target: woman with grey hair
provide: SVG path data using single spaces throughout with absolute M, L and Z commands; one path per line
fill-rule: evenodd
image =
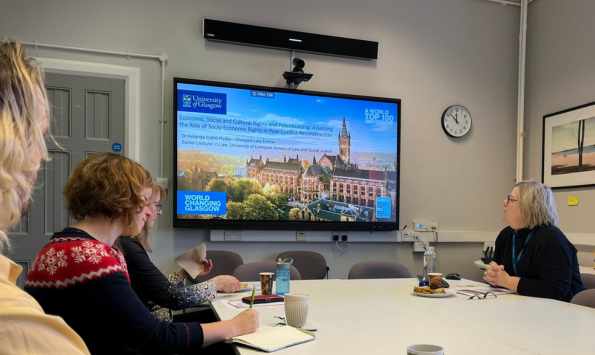
M 504 220 L 510 225 L 502 230 L 497 238 L 494 259 L 486 269 L 484 279 L 493 286 L 507 288 L 521 295 L 554 299 L 569 302 L 575 294 L 585 290 L 580 275 L 576 248 L 556 226 L 558 219 L 555 203 L 551 189 L 542 183 L 531 180 L 519 182 L 504 202 Z

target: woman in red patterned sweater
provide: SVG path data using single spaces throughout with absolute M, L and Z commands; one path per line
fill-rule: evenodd
M 60 316 L 83 338 L 91 353 L 127 354 L 131 353 L 154 354 L 172 354 L 195 350 L 233 336 L 254 332 L 258 326 L 258 313 L 251 309 L 241 313 L 233 320 L 202 325 L 195 323 L 171 323 L 159 321 L 150 313 L 131 288 L 125 260 L 119 251 L 111 247 L 119 235 L 137 235 L 151 214 L 147 203 L 151 196 L 152 178 L 141 166 L 127 158 L 111 153 L 98 153 L 87 157 L 72 172 L 65 187 L 64 193 L 70 214 L 79 221 L 73 225 L 55 234 L 37 256 L 28 275 L 25 288 L 41 305 L 46 313 Z

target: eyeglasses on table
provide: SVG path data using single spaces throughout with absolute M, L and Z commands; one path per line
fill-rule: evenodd
M 489 298 L 497 298 L 497 296 L 495 293 L 491 292 L 485 292 L 484 294 L 474 295 L 468 298 L 470 299 L 467 300 L 483 300 Z

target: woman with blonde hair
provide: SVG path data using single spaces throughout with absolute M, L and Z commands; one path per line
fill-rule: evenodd
M 504 219 L 509 226 L 502 230 L 497 238 L 494 259 L 486 270 L 484 279 L 493 286 L 505 287 L 522 295 L 554 299 L 569 302 L 575 294 L 585 290 L 580 275 L 576 248 L 556 226 L 558 219 L 555 203 L 551 189 L 542 183 L 531 180 L 518 183 L 504 202 Z
M 48 129 L 49 104 L 43 82 L 43 73 L 33 60 L 25 57 L 25 51 L 21 44 L 11 41 L 0 41 L 0 232 L 0 252 L 10 249 L 10 242 L 6 231 L 15 225 L 27 210 L 32 188 L 36 179 L 41 160 L 49 160 L 44 135 Z M 29 295 L 20 289 L 15 283 L 23 269 L 3 255 L 0 254 L 0 337 L 2 343 L 0 352 L 14 354 L 89 354 L 83 341 L 61 318 L 45 314 L 39 304 Z
M 179 310 L 194 307 L 204 302 L 215 298 L 218 290 L 229 292 L 240 290 L 240 282 L 232 276 L 226 275 L 217 276 L 210 280 L 202 283 L 185 286 L 183 282 L 188 275 L 183 268 L 167 277 L 153 264 L 147 253 L 152 251 L 148 242 L 149 229 L 153 228 L 156 217 L 162 214 L 161 206 L 166 197 L 166 190 L 153 181 L 152 195 L 149 206 L 153 215 L 148 218 L 140 234 L 135 237 L 122 236 L 119 241 L 127 263 L 132 287 L 146 306 L 158 319 L 172 321 L 173 317 L 171 310 Z M 212 267 L 212 261 L 203 259 L 205 267 L 201 275 L 208 274 Z M 199 318 L 193 320 L 207 321 L 206 314 L 202 313 Z
M 149 174 L 138 164 L 129 159 L 113 153 L 97 153 L 89 156 L 76 166 L 69 177 L 64 189 L 64 194 L 69 213 L 79 221 L 60 232 L 55 233 L 33 262 L 24 287 L 42 306 L 48 313 L 61 315 L 81 336 L 93 354 L 125 354 L 139 352 L 143 354 L 176 354 L 188 351 L 194 351 L 225 339 L 255 331 L 258 326 L 258 313 L 253 310 L 242 312 L 232 320 L 202 325 L 195 323 L 169 323 L 158 320 L 149 312 L 131 287 L 126 263 L 121 253 L 112 246 L 120 235 L 137 235 L 152 215 L 149 205 L 153 183 Z

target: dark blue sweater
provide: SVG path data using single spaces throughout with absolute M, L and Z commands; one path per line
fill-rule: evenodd
M 203 328 L 197 323 L 170 323 L 157 320 L 144 305 L 133 290 L 130 284 L 125 260 L 119 251 L 98 241 L 82 230 L 67 228 L 61 232 L 55 234 L 37 256 L 27 277 L 25 290 L 38 301 L 46 313 L 60 316 L 82 337 L 92 354 L 128 354 L 133 349 L 143 354 L 171 354 L 200 349 L 203 342 Z
M 575 295 L 585 289 L 581 280 L 577 256 L 577 250 L 574 246 L 557 227 L 552 226 L 537 227 L 533 236 L 525 247 L 520 262 L 517 266 L 518 275 L 520 279 L 517 290 L 518 295 L 548 298 L 569 302 Z M 496 241 L 494 260 L 498 265 L 504 265 L 506 272 L 511 276 L 516 276 L 513 267 L 512 244 L 514 231 L 510 226 L 501 231 Z M 516 231 L 516 252 L 517 256 L 523 248 L 526 238 L 532 229 L 521 229 Z

